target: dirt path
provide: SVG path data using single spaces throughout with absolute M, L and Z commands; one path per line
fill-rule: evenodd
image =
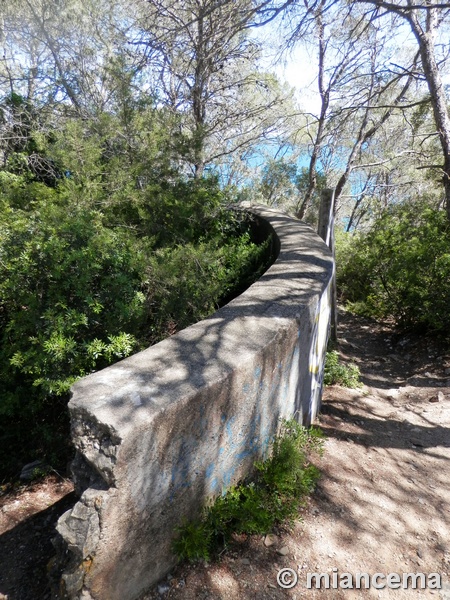
M 327 435 L 325 456 L 318 462 L 323 474 L 318 489 L 301 516 L 303 520 L 291 531 L 278 531 L 271 547 L 260 536 L 239 540 L 216 564 L 191 566 L 181 565 L 164 581 L 144 595 L 141 600 L 241 600 L 391 598 L 399 599 L 426 598 L 450 600 L 450 396 L 450 350 L 446 354 L 429 339 L 399 337 L 387 326 L 342 314 L 340 320 L 340 350 L 344 357 L 358 363 L 365 386 L 360 391 L 331 386 L 326 390 L 319 424 Z M 39 498 L 53 491 L 38 487 L 1 500 L 3 517 L 0 521 L 0 600 L 42 600 L 49 597 L 45 587 L 46 565 L 51 556 L 52 525 L 71 497 L 44 511 L 38 500 L 33 513 L 33 493 Z M 306 572 L 335 573 L 426 573 L 437 572 L 442 576 L 443 590 L 401 589 L 306 589 Z M 298 575 L 298 584 L 290 590 L 277 586 L 277 571 L 291 567 Z M 54 496 L 55 500 L 68 491 L 62 488 Z

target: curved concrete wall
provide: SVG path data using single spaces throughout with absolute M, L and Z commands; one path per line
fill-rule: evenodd
M 71 556 L 62 578 L 65 597 L 101 600 L 132 600 L 167 573 L 176 561 L 170 549 L 174 528 L 184 520 L 196 517 L 205 502 L 250 473 L 254 460 L 264 454 L 281 418 L 296 414 L 301 422 L 309 423 L 318 409 L 330 311 L 330 287 L 333 270 L 332 257 L 324 242 L 305 224 L 266 207 L 250 209 L 270 224 L 279 242 L 280 252 L 276 261 L 259 280 L 241 295 L 211 316 L 150 348 L 77 382 L 69 404 L 73 439 L 77 452 L 73 467 L 75 482 L 81 497 L 73 509 L 62 516 L 57 527 Z

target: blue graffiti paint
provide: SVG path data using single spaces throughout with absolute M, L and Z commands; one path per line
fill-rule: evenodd
M 251 385 L 247 383 L 244 383 L 242 389 L 244 393 L 244 394 L 248 394 L 251 390 Z
M 212 462 L 206 467 L 205 476 L 208 480 L 212 475 L 214 471 L 216 466 L 214 462 Z
M 217 494 L 220 484 L 218 479 L 219 478 L 215 477 L 209 482 L 208 489 L 209 493 L 215 495 Z
M 242 383 L 242 390 L 245 395 L 244 402 L 250 406 L 258 407 L 250 421 L 246 423 L 244 431 L 237 427 L 237 415 L 228 415 L 224 412 L 219 416 L 223 438 L 219 441 L 218 430 L 212 439 L 214 444 L 220 444 L 215 457 L 212 461 L 211 453 L 206 453 L 208 458 L 204 458 L 200 447 L 207 442 L 205 435 L 209 431 L 206 407 L 199 407 L 198 426 L 195 436 L 189 437 L 181 442 L 176 460 L 171 471 L 171 500 L 176 493 L 191 486 L 198 477 L 204 476 L 206 488 L 210 494 L 214 495 L 230 486 L 245 461 L 249 461 L 266 455 L 272 441 L 276 415 L 271 414 L 271 406 L 278 406 L 283 410 L 288 401 L 292 364 L 298 359 L 300 348 L 296 343 L 285 359 L 278 362 L 271 371 L 270 381 L 263 377 L 263 369 L 260 364 L 253 370 L 254 380 Z
M 228 446 L 231 450 L 232 449 L 236 447 L 236 444 L 234 440 L 233 427 L 232 429 L 233 424 L 236 419 L 234 416 L 227 421 L 226 426 L 226 431 L 228 438 Z

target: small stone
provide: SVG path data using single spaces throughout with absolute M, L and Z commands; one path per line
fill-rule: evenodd
M 411 439 L 410 442 L 413 448 L 421 448 L 425 447 L 424 443 L 420 440 L 415 439 Z
M 445 400 L 445 396 L 443 392 L 438 392 L 437 399 L 438 397 L 438 401 L 443 401 Z
M 283 547 L 277 550 L 277 553 L 282 556 L 287 556 L 289 552 L 289 550 L 287 546 L 283 546 Z
M 419 558 L 423 558 L 423 553 L 420 547 L 419 549 L 418 547 L 417 551 L 417 555 Z
M 162 583 L 157 586 L 158 594 L 162 596 L 170 590 L 170 586 L 166 583 Z
M 267 534 L 264 539 L 264 544 L 266 547 L 270 547 L 277 543 L 278 539 L 276 535 L 272 534 Z
M 435 403 L 439 402 L 439 398 L 438 396 L 435 396 L 431 397 L 427 400 L 431 403 Z

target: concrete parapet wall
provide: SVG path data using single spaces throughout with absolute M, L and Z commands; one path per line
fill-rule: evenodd
M 69 405 L 73 440 L 77 453 L 72 470 L 80 499 L 73 509 L 62 516 L 57 527 L 71 556 L 62 577 L 63 596 L 71 599 L 132 600 L 167 573 L 176 561 L 171 549 L 174 528 L 184 520 L 196 517 L 207 501 L 250 473 L 255 460 L 264 454 L 281 418 L 297 414 L 300 421 L 309 423 L 318 410 L 330 312 L 330 287 L 333 270 L 331 254 L 322 240 L 305 224 L 266 207 L 250 209 L 271 225 L 279 243 L 279 257 L 262 277 L 240 296 L 208 318 L 137 354 L 76 382 Z

